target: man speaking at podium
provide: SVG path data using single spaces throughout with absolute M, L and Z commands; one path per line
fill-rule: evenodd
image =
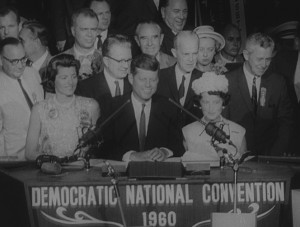
M 127 161 L 162 161 L 171 156 L 181 156 L 184 152 L 184 148 L 182 144 L 182 135 L 180 130 L 177 126 L 176 119 L 176 110 L 166 98 L 155 94 L 159 78 L 158 76 L 159 64 L 155 57 L 143 54 L 134 59 L 131 64 L 131 72 L 129 76 L 129 80 L 133 89 L 132 93 L 121 97 L 114 98 L 112 102 L 106 104 L 102 108 L 107 108 L 112 111 L 104 111 L 111 114 L 123 104 L 129 100 L 128 104 L 121 109 L 116 116 L 103 129 L 103 136 L 104 142 L 102 148 L 97 155 L 102 158 Z M 103 118 L 104 121 L 109 115 Z

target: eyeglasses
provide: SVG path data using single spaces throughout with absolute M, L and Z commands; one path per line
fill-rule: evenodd
M 23 58 L 17 59 L 10 59 L 4 56 L 2 56 L 3 58 L 9 62 L 14 66 L 18 65 L 18 64 L 20 61 L 23 65 L 26 64 L 26 63 L 28 59 L 28 58 L 24 56 Z
M 131 62 L 133 60 L 131 59 L 124 59 L 118 60 L 112 57 L 107 55 L 107 56 L 104 57 L 108 57 L 108 58 L 113 60 L 119 63 L 123 63 L 122 64 L 126 63 L 127 64 Z

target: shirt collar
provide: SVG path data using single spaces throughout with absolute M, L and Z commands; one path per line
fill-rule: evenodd
M 134 95 L 132 91 L 131 98 L 132 102 L 134 106 L 141 106 L 141 104 L 145 104 L 146 106 L 145 107 L 149 106 L 151 103 L 152 99 L 148 100 L 149 101 L 143 102 L 143 103 L 138 100 L 137 99 Z
M 90 51 L 88 53 L 84 53 L 84 54 L 79 51 L 74 44 L 74 53 L 77 60 L 79 56 L 85 56 L 92 55 L 96 49 L 94 48 Z
M 47 49 L 44 54 L 37 60 L 34 62 L 33 62 L 32 66 L 38 71 L 40 70 L 44 62 L 45 61 L 48 54 L 49 53 Z

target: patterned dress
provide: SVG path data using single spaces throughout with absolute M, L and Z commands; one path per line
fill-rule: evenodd
M 91 125 L 92 120 L 91 115 L 92 99 L 78 96 L 74 95 L 72 101 L 66 104 L 61 104 L 56 100 L 56 96 L 54 95 L 43 101 L 38 104 L 38 110 L 40 118 L 41 124 L 41 131 L 39 141 L 39 151 L 44 154 L 48 154 L 55 155 L 59 157 L 69 156 L 73 154 L 73 152 L 78 144 L 78 140 L 82 135 Z

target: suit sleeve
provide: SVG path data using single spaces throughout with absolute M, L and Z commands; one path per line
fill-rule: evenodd
M 288 148 L 291 141 L 293 125 L 294 121 L 293 120 L 293 114 L 294 112 L 292 106 L 291 101 L 288 94 L 286 84 L 284 80 L 281 81 L 282 86 L 281 86 L 279 102 L 278 109 L 277 117 L 278 129 L 278 135 L 276 141 L 271 149 L 271 154 L 274 155 L 282 155 L 283 153 L 288 151 Z

